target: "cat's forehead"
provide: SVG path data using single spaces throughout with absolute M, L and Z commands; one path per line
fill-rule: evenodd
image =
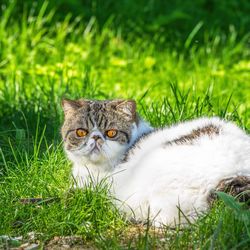
M 91 100 L 87 100 L 87 105 L 85 105 L 74 112 L 69 114 L 66 118 L 66 122 L 67 126 L 80 127 L 82 126 L 87 128 L 91 128 L 96 127 L 100 129 L 104 129 L 111 126 L 116 127 L 129 129 L 132 122 L 126 121 L 122 113 L 117 112 L 112 100 L 96 101 Z
M 109 116 L 113 116 L 117 118 L 117 117 L 115 114 L 116 113 L 114 109 L 110 108 L 109 103 L 110 105 L 111 101 L 94 101 L 90 100 L 92 101 L 87 101 L 87 105 L 85 105 L 82 109 L 81 107 L 78 111 L 79 114 L 83 114 L 85 117 L 92 116 L 97 119 L 98 117 L 98 116 L 102 115 L 106 117 Z M 119 118 L 119 115 L 118 117 Z
M 89 112 L 96 113 L 100 111 L 104 111 L 104 112 L 108 111 L 107 108 L 107 104 L 111 102 L 112 101 L 95 101 L 91 100 L 86 102 L 88 103 L 87 108 L 85 111 L 85 112 Z
M 126 113 L 124 112 L 119 112 L 117 102 L 124 102 L 121 100 L 102 100 L 88 100 L 86 101 L 87 105 L 83 106 L 82 108 L 78 110 L 81 114 L 82 113 L 93 115 L 101 115 L 110 116 L 110 115 L 115 118 L 122 119 L 125 117 Z
M 117 105 L 118 102 L 125 102 L 125 100 L 85 100 L 85 103 L 86 101 L 88 107 L 88 111 L 99 111 L 101 109 L 110 110 L 114 109 Z

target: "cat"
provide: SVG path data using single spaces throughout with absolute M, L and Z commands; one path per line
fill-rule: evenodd
M 172 225 L 178 222 L 183 224 L 187 220 L 194 221 L 201 212 L 207 211 L 210 204 L 209 199 L 212 193 L 218 186 L 229 185 L 243 179 L 243 186 L 237 187 L 240 191 L 250 189 L 250 137 L 242 130 L 232 123 L 215 117 L 211 118 L 200 118 L 159 129 L 154 129 L 137 114 L 135 100 L 106 100 L 102 101 L 88 100 L 63 100 L 62 102 L 65 118 L 61 131 L 64 142 L 64 148 L 67 155 L 73 164 L 72 174 L 78 187 L 83 187 L 90 179 L 98 181 L 103 178 L 110 177 L 112 184 L 111 190 L 120 202 L 120 209 L 124 211 L 128 218 L 132 217 L 137 221 L 143 221 L 152 220 L 156 226 L 164 224 Z

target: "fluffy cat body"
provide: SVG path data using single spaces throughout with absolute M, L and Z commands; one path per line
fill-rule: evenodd
M 147 123 L 138 118 L 129 120 L 131 133 L 128 141 L 120 146 L 114 141 L 109 141 L 106 137 L 106 144 L 110 143 L 108 148 L 112 148 L 112 159 L 108 161 L 104 159 L 99 162 L 94 161 L 87 155 L 83 157 L 66 148 L 67 155 L 73 161 L 73 176 L 77 181 L 77 185 L 83 187 L 85 182 L 89 179 L 90 174 L 95 181 L 108 176 L 112 182 L 112 191 L 120 202 L 118 205 L 129 217 L 133 217 L 137 220 L 144 221 L 149 218 L 154 221 L 155 225 L 166 224 L 173 224 L 178 221 L 185 222 L 185 217 L 192 221 L 200 212 L 206 211 L 209 206 L 208 199 L 210 194 L 222 179 L 241 175 L 250 177 L 250 137 L 235 125 L 217 118 L 202 118 L 153 131 Z M 89 138 L 97 129 L 95 123 Z M 180 216 L 179 207 L 185 216 Z M 129 110 L 125 110 L 127 115 Z
M 121 171 L 120 174 L 114 175 L 114 192 L 119 200 L 125 201 L 127 208 L 127 213 L 131 213 L 130 209 L 131 207 L 136 219 L 145 220 L 148 216 L 148 212 L 150 208 L 150 218 L 155 220 L 156 223 L 172 224 L 179 221 L 179 206 L 181 210 L 190 220 L 195 219 L 198 213 L 206 210 L 209 206 L 208 199 L 211 192 L 218 184 L 222 179 L 232 177 L 239 175 L 250 176 L 250 138 L 240 129 L 231 123 L 225 122 L 217 118 L 202 118 L 189 122 L 182 123 L 172 127 L 156 131 L 143 138 L 136 144 L 134 148 L 129 150 L 126 162 L 117 166 L 116 171 Z M 179 139 L 191 134 L 200 129 L 210 127 L 219 129 L 218 133 L 206 134 L 201 135 L 188 141 L 177 143 Z

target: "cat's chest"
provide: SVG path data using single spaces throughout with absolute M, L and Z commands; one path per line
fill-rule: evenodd
M 111 167 L 110 166 L 100 165 L 102 166 L 92 164 L 88 162 L 82 162 L 80 163 L 74 164 L 72 170 L 73 179 L 76 181 L 78 186 L 83 186 L 84 183 L 93 182 L 97 183 L 102 179 L 106 178 L 110 175 L 110 171 L 107 170 Z

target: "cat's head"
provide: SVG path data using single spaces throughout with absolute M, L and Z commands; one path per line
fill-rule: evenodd
M 72 161 L 83 162 L 89 162 L 98 165 L 110 165 L 115 164 L 117 160 L 119 160 L 130 144 L 133 136 L 133 131 L 136 121 L 136 105 L 134 100 L 114 100 L 96 101 L 79 99 L 81 100 L 68 100 L 64 99 L 62 102 L 64 113 L 64 123 L 61 130 L 65 149 L 69 157 Z

